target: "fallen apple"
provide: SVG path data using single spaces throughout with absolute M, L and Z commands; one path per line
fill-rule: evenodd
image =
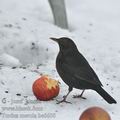
M 80 120 L 111 120 L 111 119 L 109 115 L 103 108 L 97 107 L 93 107 L 89 108 L 83 112 L 79 119 Z
M 59 93 L 60 88 L 59 87 L 59 82 L 53 79 L 48 76 L 45 75 L 36 80 L 35 81 L 33 84 L 33 87 L 32 85 L 33 92 L 37 99 L 44 101 L 50 100 L 58 95 Z

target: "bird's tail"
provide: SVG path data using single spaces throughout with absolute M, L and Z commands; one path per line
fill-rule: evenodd
M 117 103 L 115 99 L 108 94 L 108 93 L 100 86 L 95 89 L 97 93 L 103 97 L 109 104 L 116 103 Z

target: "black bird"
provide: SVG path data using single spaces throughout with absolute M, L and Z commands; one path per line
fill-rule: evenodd
M 56 60 L 56 68 L 60 76 L 65 83 L 69 86 L 69 90 L 67 94 L 68 95 L 63 96 L 63 100 L 58 102 L 59 103 L 63 102 L 67 102 L 66 99 L 69 94 L 72 90 L 73 88 L 82 89 L 83 91 L 81 95 L 75 96 L 76 97 L 82 97 L 83 93 L 85 89 L 90 89 L 94 90 L 106 100 L 109 104 L 116 103 L 117 103 L 102 87 L 102 83 L 100 81 L 98 77 L 92 68 L 82 54 L 78 51 L 77 47 L 73 41 L 70 38 L 64 37 L 60 38 L 49 38 L 52 39 L 54 41 L 56 41 L 58 43 L 60 50 Z

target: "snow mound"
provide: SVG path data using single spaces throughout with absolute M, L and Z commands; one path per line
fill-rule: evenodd
M 4 66 L 3 65 L 5 66 L 18 67 L 22 65 L 18 59 L 8 54 L 4 53 L 1 55 L 0 56 L 0 65 Z

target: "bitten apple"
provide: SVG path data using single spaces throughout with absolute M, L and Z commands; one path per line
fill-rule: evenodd
M 82 113 L 82 115 L 81 115 L 79 120 L 111 120 L 110 116 L 109 115 L 103 108 L 97 107 L 92 107 L 90 108 L 89 108 Z
M 46 101 L 50 100 L 55 97 L 59 94 L 60 87 L 59 86 L 59 82 L 53 79 L 48 76 L 45 75 L 41 77 L 34 82 L 32 87 L 34 95 L 35 95 L 37 99 L 44 101 Z

